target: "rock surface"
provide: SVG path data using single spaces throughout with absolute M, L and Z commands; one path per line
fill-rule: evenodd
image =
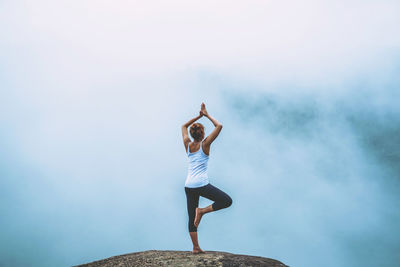
M 205 253 L 198 254 L 194 254 L 190 251 L 157 250 L 156 250 L 147 250 L 147 251 L 125 254 L 89 263 L 75 266 L 78 267 L 117 267 L 166 266 L 180 266 L 184 267 L 188 266 L 203 266 L 240 267 L 255 266 L 278 267 L 288 267 L 288 266 L 276 260 L 257 256 L 253 256 L 227 253 L 228 252 L 210 251 L 205 251 Z

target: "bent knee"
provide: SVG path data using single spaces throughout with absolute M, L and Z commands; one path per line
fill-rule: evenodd
M 225 202 L 225 206 L 227 207 L 231 206 L 233 201 L 232 202 L 232 198 L 228 196 Z

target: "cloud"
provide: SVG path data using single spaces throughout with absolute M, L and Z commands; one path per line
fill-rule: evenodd
M 395 104 L 399 98 L 393 98 L 399 81 L 394 77 L 384 83 L 391 83 L 391 86 L 376 87 L 367 83 L 357 91 L 350 85 L 344 93 L 326 90 L 315 93 L 314 89 L 293 91 L 280 88 L 248 95 L 248 88 L 237 87 L 233 94 L 227 81 L 224 85 L 225 108 L 231 111 L 230 122 L 235 124 L 226 143 L 235 144 L 224 148 L 230 156 L 229 163 L 218 169 L 217 173 L 223 172 L 229 166 L 235 166 L 235 170 L 240 169 L 240 175 L 231 174 L 235 181 L 228 180 L 248 193 L 248 199 L 242 197 L 243 206 L 256 206 L 256 214 L 247 219 L 244 225 L 251 225 L 255 235 L 262 229 L 269 235 L 296 236 L 292 241 L 298 248 L 307 243 L 307 247 L 293 252 L 290 256 L 274 250 L 275 243 L 266 242 L 264 248 L 290 260 L 296 259 L 295 263 L 305 266 L 310 263 L 310 251 L 318 251 L 318 255 L 313 256 L 313 265 L 323 264 L 328 266 L 377 265 L 392 266 L 399 258 L 391 252 L 398 249 L 398 240 L 385 237 L 398 235 L 394 222 L 400 221 L 396 205 L 400 201 L 398 189 L 400 174 L 397 162 L 400 150 L 396 141 L 400 126 L 398 119 L 400 111 Z M 377 247 L 376 243 L 386 244 Z M 371 250 L 375 256 L 371 258 Z
M 186 230 L 186 210 L 183 184 L 186 174 L 186 161 L 179 129 L 181 124 L 197 114 L 202 100 L 225 128 L 215 142 L 209 167 L 210 180 L 234 197 L 232 209 L 211 215 L 204 222 L 201 239 L 206 250 L 223 250 L 273 257 L 295 266 L 325 265 L 338 266 L 371 265 L 390 266 L 397 262 L 398 238 L 382 238 L 396 232 L 398 197 L 398 119 L 399 5 L 398 1 L 246 1 L 145 1 L 40 1 L 2 1 L 0 11 L 0 57 L 0 111 L 2 150 L 1 209 L 5 217 L 0 227 L 5 239 L 1 243 L 3 264 L 44 266 L 71 265 L 137 250 L 169 248 L 186 250 L 190 245 Z M 208 134 L 213 125 L 203 118 Z M 365 256 L 364 251 L 375 251 L 373 259 Z M 384 246 L 374 247 L 376 239 Z M 230 235 L 240 229 L 241 235 Z

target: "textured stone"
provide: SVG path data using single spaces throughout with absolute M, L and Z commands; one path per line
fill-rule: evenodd
M 77 267 L 119 267 L 164 266 L 190 267 L 191 266 L 209 266 L 232 267 L 264 266 L 269 267 L 289 267 L 276 260 L 268 258 L 256 256 L 244 255 L 215 251 L 205 251 L 205 253 L 198 254 L 194 254 L 190 251 L 157 250 L 149 250 L 147 251 L 132 253 L 116 256 L 101 260 L 76 266 Z

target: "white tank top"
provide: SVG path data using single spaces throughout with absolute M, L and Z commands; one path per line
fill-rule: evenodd
M 199 150 L 195 152 L 190 152 L 189 147 L 190 143 L 189 142 L 187 151 L 188 155 L 188 161 L 189 165 L 188 170 L 188 174 L 185 183 L 185 187 L 191 187 L 189 188 L 200 187 L 206 185 L 209 183 L 207 171 L 208 162 L 209 156 L 204 153 L 202 149 L 202 143 L 201 141 Z

